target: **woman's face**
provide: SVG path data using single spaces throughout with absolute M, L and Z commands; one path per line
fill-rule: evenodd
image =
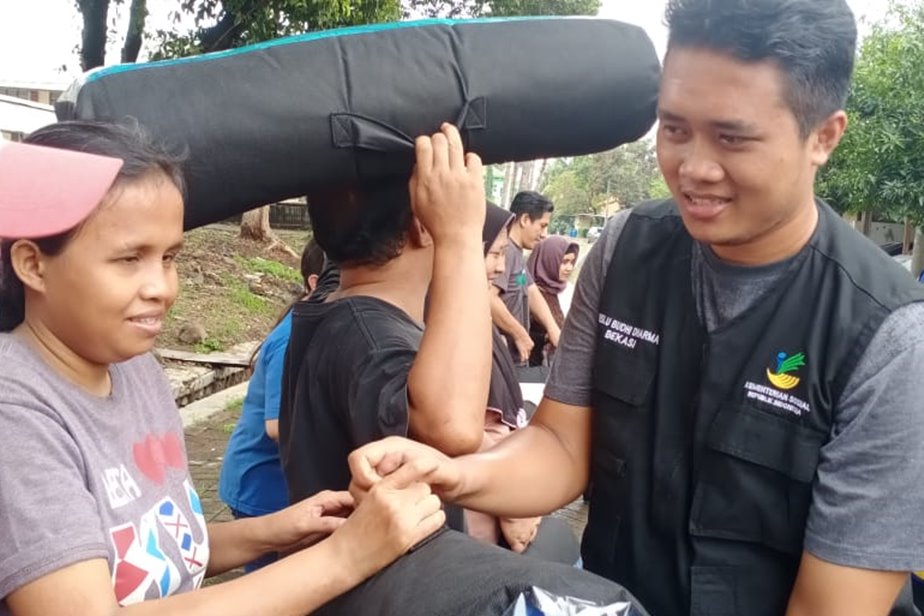
M 498 235 L 493 243 L 489 248 L 485 258 L 487 280 L 492 283 L 498 276 L 504 272 L 506 251 L 508 242 L 508 232 L 505 227 Z
M 153 173 L 136 180 L 116 184 L 100 207 L 57 256 L 42 256 L 43 275 L 41 317 L 50 331 L 71 350 L 87 361 L 101 365 L 122 361 L 149 351 L 163 328 L 165 318 L 179 291 L 175 260 L 183 241 L 183 199 L 177 188 L 163 175 Z
M 576 255 L 573 253 L 566 253 L 560 266 L 559 275 L 560 282 L 567 282 L 569 279 L 575 267 Z

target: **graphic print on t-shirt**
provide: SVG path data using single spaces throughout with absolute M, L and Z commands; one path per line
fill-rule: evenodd
M 113 549 L 112 584 L 119 605 L 128 605 L 149 599 L 166 597 L 175 592 L 184 584 L 184 579 L 191 580 L 193 589 L 199 587 L 205 575 L 209 554 L 206 523 L 199 498 L 189 480 L 181 444 L 175 433 L 168 433 L 160 437 L 150 435 L 132 445 L 131 455 L 140 476 L 132 474 L 124 464 L 105 469 L 103 478 L 112 511 L 121 510 L 129 519 L 107 530 Z M 126 506 L 144 497 L 150 499 L 162 496 L 158 501 L 136 518 L 140 503 L 131 508 Z M 180 484 L 177 477 L 170 478 L 171 469 L 181 470 L 185 476 Z
M 160 437 L 149 435 L 143 440 L 134 444 L 132 450 L 135 463 L 139 470 L 147 477 L 160 486 L 164 483 L 168 466 L 178 470 L 184 468 L 184 462 L 181 444 L 176 434 L 168 433 Z

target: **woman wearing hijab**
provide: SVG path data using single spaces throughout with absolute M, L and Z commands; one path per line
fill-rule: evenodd
M 478 539 L 546 560 L 571 564 L 579 560 L 579 550 L 575 536 L 563 521 L 550 518 L 506 519 L 466 510 L 466 523 L 469 534 Z M 518 428 L 526 425 L 527 417 L 515 367 L 503 336 L 495 326 L 493 330 L 492 367 L 484 434 L 481 450 L 489 449 Z M 508 228 L 513 219 L 512 213 L 488 202 L 483 234 L 483 239 L 487 280 L 489 285 L 503 271 L 505 264 L 505 253 L 508 241 Z
M 527 268 L 546 302 L 560 329 L 564 321 L 564 314 L 559 301 L 559 295 L 565 290 L 578 258 L 580 249 L 577 243 L 560 236 L 550 236 L 539 243 L 529 256 Z M 553 348 L 548 344 L 546 328 L 536 321 L 531 319 L 530 335 L 535 343 L 529 359 L 529 366 L 550 365 Z

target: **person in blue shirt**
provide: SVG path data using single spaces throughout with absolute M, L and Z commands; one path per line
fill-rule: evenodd
M 280 402 L 285 355 L 291 331 L 292 312 L 290 307 L 254 354 L 253 371 L 244 401 L 241 416 L 228 442 L 219 480 L 219 498 L 228 505 L 236 519 L 271 514 L 288 506 L 287 488 L 281 465 L 278 446 Z M 325 259 L 322 249 L 312 240 L 306 245 L 301 258 L 301 272 L 304 282 L 306 298 L 315 291 Z M 246 565 L 245 572 L 251 572 L 277 560 L 277 554 L 269 554 Z

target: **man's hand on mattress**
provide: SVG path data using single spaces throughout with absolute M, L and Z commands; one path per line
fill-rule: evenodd
M 349 457 L 349 464 L 352 475 L 350 491 L 357 500 L 361 501 L 370 489 L 385 478 L 402 469 L 416 475 L 419 481 L 429 484 L 435 493 L 445 500 L 452 501 L 459 493 L 461 486 L 461 477 L 458 465 L 451 458 L 431 447 L 409 439 L 398 437 L 390 437 L 368 444 L 352 452 Z
M 486 215 L 482 162 L 476 154 L 464 152 L 461 136 L 456 128 L 449 124 L 443 124 L 440 132 L 430 136 L 418 137 L 415 143 L 416 163 L 409 187 L 413 210 L 416 217 L 438 245 L 458 241 L 471 241 L 481 245 L 481 231 Z

